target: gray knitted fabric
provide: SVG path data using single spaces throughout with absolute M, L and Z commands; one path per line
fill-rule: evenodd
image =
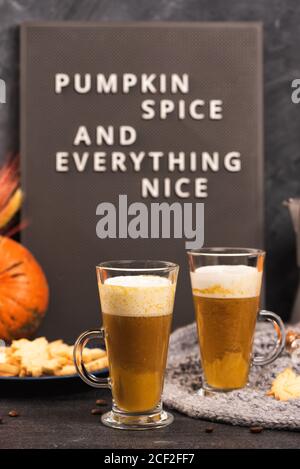
M 272 397 L 266 396 L 266 391 L 270 389 L 272 381 L 278 373 L 288 367 L 293 367 L 296 371 L 300 372 L 300 359 L 293 363 L 290 356 L 286 351 L 274 362 L 267 366 L 252 366 L 249 378 L 249 386 L 241 390 L 217 394 L 213 396 L 205 397 L 199 396 L 196 392 L 201 386 L 201 377 L 202 371 L 199 356 L 199 350 L 195 323 L 176 330 L 171 336 L 168 363 L 164 391 L 164 403 L 169 407 L 195 418 L 201 418 L 213 421 L 224 422 L 236 425 L 250 426 L 257 425 L 268 428 L 300 430 L 300 399 L 295 399 L 285 402 L 276 400 Z M 254 354 L 265 355 L 274 344 L 274 330 L 267 324 L 259 323 L 255 333 Z M 299 324 L 297 328 L 293 326 L 293 330 L 299 330 Z

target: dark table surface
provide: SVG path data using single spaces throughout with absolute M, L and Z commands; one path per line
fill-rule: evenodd
M 81 382 L 77 381 L 67 385 L 62 382 L 50 385 L 44 385 L 25 386 L 18 383 L 8 386 L 0 383 L 0 416 L 4 422 L 0 425 L 0 449 L 29 448 L 105 448 L 109 449 L 128 448 L 161 449 L 184 448 L 188 449 L 199 448 L 300 448 L 300 436 L 297 432 L 265 430 L 258 434 L 251 434 L 248 428 L 236 427 L 224 424 L 219 424 L 190 418 L 173 411 L 175 419 L 173 424 L 163 429 L 144 431 L 123 431 L 111 429 L 103 426 L 100 421 L 100 415 L 91 415 L 91 409 L 95 408 L 95 399 L 104 397 L 110 405 L 110 395 L 108 391 L 90 389 Z M 8 417 L 8 411 L 15 410 L 20 413 L 19 417 Z M 213 433 L 206 433 L 205 429 L 209 426 L 215 427 Z

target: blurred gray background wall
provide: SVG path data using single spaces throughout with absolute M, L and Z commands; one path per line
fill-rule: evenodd
M 265 246 L 267 250 L 267 307 L 279 313 L 286 319 L 291 308 L 298 279 L 295 257 L 295 248 L 294 235 L 287 210 L 281 205 L 284 198 L 300 196 L 300 107 L 291 103 L 291 82 L 293 78 L 300 77 L 300 57 L 298 45 L 300 44 L 300 3 L 295 0 L 122 0 L 0 0 L 0 77 L 7 81 L 7 104 L 0 106 L 0 163 L 8 152 L 17 152 L 19 148 L 19 101 L 18 97 L 19 67 L 19 31 L 18 26 L 21 22 L 31 20 L 126 21 L 130 20 L 195 21 L 262 21 L 264 25 L 264 54 L 265 68 L 264 77 L 265 111 Z

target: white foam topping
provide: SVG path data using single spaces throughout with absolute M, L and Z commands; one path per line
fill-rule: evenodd
M 205 297 L 224 298 L 247 298 L 259 296 L 261 287 L 262 273 L 260 272 L 254 267 L 243 265 L 213 265 L 211 266 L 205 266 L 198 268 L 195 272 L 191 272 L 191 280 L 193 292 L 196 295 Z
M 134 287 L 139 288 L 141 287 L 150 288 L 154 286 L 170 286 L 170 280 L 167 278 L 158 276 L 150 275 L 138 275 L 136 276 L 122 276 L 112 277 L 105 280 L 105 285 L 113 285 L 127 287 Z
M 172 314 L 175 292 L 175 285 L 172 284 L 169 279 L 163 277 L 152 275 L 136 275 L 134 276 L 122 276 L 112 277 L 105 280 L 104 284 L 99 283 L 101 307 L 103 313 L 124 316 L 158 316 Z

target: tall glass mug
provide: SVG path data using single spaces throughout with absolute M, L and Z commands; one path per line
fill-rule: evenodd
M 271 312 L 259 310 L 261 286 L 265 253 L 261 250 L 237 248 L 205 248 L 188 252 L 191 281 L 198 334 L 203 372 L 203 393 L 208 395 L 210 391 L 227 391 L 242 388 L 247 384 L 250 365 L 264 365 L 269 364 L 275 360 L 283 349 L 285 341 L 285 333 L 284 326 L 279 316 Z M 272 351 L 265 357 L 252 357 L 252 351 L 253 339 L 257 318 L 269 321 L 273 324 L 277 335 L 277 340 Z
M 120 261 L 104 262 L 96 267 L 103 322 L 103 328 L 85 332 L 77 339 L 74 350 L 74 358 L 77 370 L 83 380 L 92 386 L 100 388 L 105 387 L 111 388 L 113 400 L 112 410 L 102 416 L 102 422 L 111 427 L 123 429 L 146 429 L 166 426 L 173 421 L 172 415 L 163 410 L 161 401 L 166 363 L 178 270 L 178 265 L 169 262 L 149 261 Z M 91 374 L 85 369 L 82 359 L 83 347 L 93 338 L 105 340 L 109 364 L 109 378 L 100 378 Z

